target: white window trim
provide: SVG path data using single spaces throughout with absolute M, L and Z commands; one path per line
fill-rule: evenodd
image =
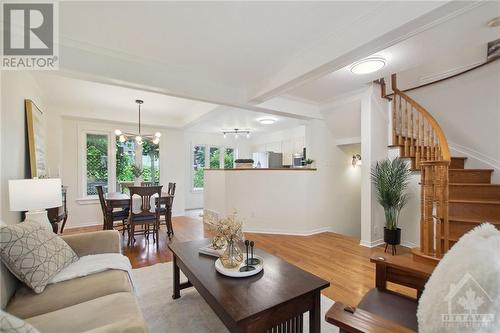
M 89 203 L 93 203 L 98 200 L 98 195 L 87 195 L 87 163 L 86 152 L 87 134 L 106 135 L 108 140 L 107 150 L 108 158 L 108 192 L 116 192 L 116 150 L 112 148 L 112 143 L 114 139 L 114 133 L 109 131 L 91 129 L 84 126 L 78 126 L 78 152 L 79 156 L 78 161 L 78 191 L 79 195 L 77 201 L 82 204 Z

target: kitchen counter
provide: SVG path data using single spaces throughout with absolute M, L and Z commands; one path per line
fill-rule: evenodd
M 204 216 L 226 216 L 236 211 L 239 217 L 243 222 L 243 231 L 250 232 L 308 235 L 318 232 L 325 231 L 324 226 L 330 217 L 322 215 L 322 210 L 317 207 L 332 199 L 319 196 L 319 189 L 324 185 L 317 169 L 301 168 L 257 169 L 249 168 L 247 169 L 207 169 L 204 175 Z

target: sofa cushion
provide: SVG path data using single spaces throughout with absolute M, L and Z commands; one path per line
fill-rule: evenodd
M 64 267 L 79 259 L 71 247 L 55 234 L 46 230 L 39 222 L 27 221 L 19 224 L 0 226 L 0 257 L 7 267 L 14 275 L 37 293 L 41 293 L 50 280 Z
M 23 286 L 17 290 L 14 296 L 8 304 L 6 310 L 11 313 L 21 318 L 31 317 L 60 309 L 107 295 L 120 292 L 129 292 L 133 290 L 127 272 L 119 270 L 109 270 L 106 271 L 54 284 L 49 284 L 41 294 L 37 294 L 25 286 Z
M 94 330 L 116 323 L 122 323 L 125 325 L 131 321 L 135 323 L 142 321 L 142 316 L 136 299 L 133 294 L 122 292 L 101 297 L 82 303 L 51 312 L 38 316 L 27 318 L 26 321 L 42 332 L 74 333 L 83 332 Z M 135 332 L 147 332 L 146 326 L 134 331 Z M 115 332 L 127 332 L 124 328 L 123 330 L 115 330 Z
M 40 332 L 31 325 L 23 320 L 1 310 L 0 311 L 0 333 L 38 333 Z

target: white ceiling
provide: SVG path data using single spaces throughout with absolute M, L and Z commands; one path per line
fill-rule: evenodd
M 64 115 L 70 116 L 126 122 L 136 122 L 138 118 L 138 107 L 134 100 L 141 99 L 145 102 L 141 107 L 141 115 L 143 123 L 147 124 L 176 127 L 183 126 L 217 107 L 218 105 L 134 89 L 82 80 L 51 74 L 47 72 L 32 72 L 46 100 L 47 107 Z
M 324 103 L 335 98 L 368 85 L 374 80 L 383 77 L 387 77 L 394 73 L 399 73 L 400 88 L 416 86 L 425 82 L 427 78 L 456 70 L 486 61 L 486 43 L 500 37 L 500 27 L 493 28 L 487 27 L 487 22 L 491 19 L 500 15 L 500 1 L 484 2 L 484 3 L 474 9 L 390 47 L 374 54 L 383 57 L 387 60 L 387 65 L 381 70 L 375 73 L 363 75 L 352 74 L 348 66 L 287 92 L 291 95 L 319 103 Z
M 61 43 L 75 46 L 91 52 L 104 53 L 151 63 L 172 71 L 177 71 L 192 79 L 251 89 L 266 79 L 290 57 L 297 54 L 342 28 L 351 25 L 358 19 L 377 9 L 383 1 L 341 2 L 162 2 L 121 1 L 100 2 L 61 2 L 59 11 Z
M 271 115 L 264 113 L 257 112 L 241 109 L 222 106 L 203 116 L 186 128 L 191 131 L 214 133 L 221 133 L 223 129 L 247 129 L 257 135 L 261 133 L 277 131 L 295 127 L 304 124 L 304 120 L 281 116 Z M 267 125 L 261 124 L 258 120 L 262 118 L 272 118 L 276 120 L 275 124 Z

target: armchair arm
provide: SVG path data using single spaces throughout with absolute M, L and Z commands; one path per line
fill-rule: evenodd
M 62 239 L 75 251 L 78 256 L 106 253 L 121 253 L 121 248 L 120 233 L 115 230 L 109 230 L 105 231 L 100 231 L 68 235 L 62 236 Z
M 327 312 L 325 318 L 326 321 L 338 327 L 343 331 L 350 333 L 362 333 L 366 332 L 375 333 L 417 333 L 412 330 L 405 327 L 364 310 L 357 308 L 348 307 L 340 302 L 336 302 Z
M 427 281 L 434 270 L 435 266 L 425 263 L 415 261 L 411 255 L 388 256 L 382 253 L 376 253 L 369 258 L 371 262 L 376 264 L 376 288 L 382 291 L 387 290 L 387 282 L 391 282 L 408 287 L 412 288 L 417 290 L 417 298 L 419 298 Z

